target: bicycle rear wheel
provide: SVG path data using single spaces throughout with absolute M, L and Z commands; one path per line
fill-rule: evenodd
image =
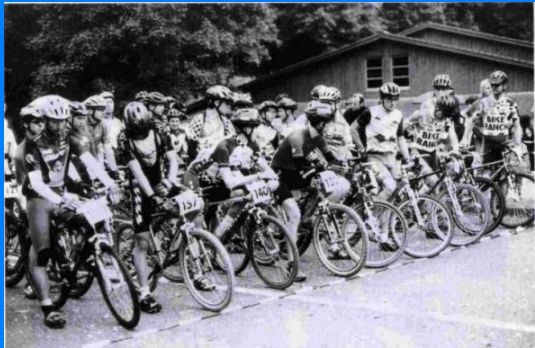
M 87 264 L 83 263 L 77 268 L 76 279 L 76 283 L 74 287 L 71 283 L 69 291 L 69 297 L 74 299 L 78 299 L 85 295 L 90 289 L 93 283 L 94 275 L 90 268 Z
M 447 190 L 442 191 L 438 196 L 438 200 L 444 203 L 449 209 L 455 223 L 454 234 L 450 244 L 454 246 L 461 246 L 468 245 L 477 241 L 482 237 L 489 225 L 491 216 L 489 203 L 478 189 L 473 186 L 464 184 L 456 184 L 455 196 L 460 208 L 458 211 L 454 208 L 454 203 Z
M 454 233 L 453 220 L 447 208 L 440 202 L 434 198 L 427 196 L 421 196 L 417 198 L 416 207 L 408 200 L 400 204 L 399 208 L 405 217 L 408 223 L 408 240 L 405 249 L 405 253 L 410 256 L 418 258 L 438 256 L 450 243 Z M 418 221 L 418 213 L 421 217 L 421 225 Z
M 376 200 L 373 203 L 374 206 L 368 215 L 365 206 L 361 204 L 354 208 L 355 212 L 361 217 L 368 230 L 368 246 L 365 267 L 376 268 L 384 267 L 393 263 L 401 256 L 407 243 L 407 223 L 401 212 L 395 207 L 387 202 Z
M 6 223 L 5 257 L 5 287 L 12 287 L 19 283 L 24 276 L 24 266 L 22 250 L 22 241 L 24 238 L 28 238 L 25 234 L 25 230 L 16 231 L 14 225 L 8 224 Z
M 100 252 L 95 254 L 96 270 L 97 279 L 104 299 L 109 309 L 120 325 L 128 329 L 132 329 L 136 327 L 139 322 L 140 316 L 139 299 L 132 281 L 122 263 L 118 258 L 114 250 L 108 244 L 100 243 Z
M 329 210 L 327 214 L 320 214 L 314 223 L 313 242 L 317 255 L 324 266 L 332 273 L 339 276 L 348 277 L 357 274 L 365 264 L 367 252 L 367 247 L 366 229 L 361 219 L 352 209 L 340 204 L 330 203 L 327 209 Z M 344 255 L 344 250 L 347 255 Z
M 506 211 L 506 202 L 504 194 L 498 185 L 493 181 L 487 178 L 483 177 L 474 177 L 474 180 L 478 188 L 488 201 L 490 205 L 491 220 L 487 228 L 486 233 L 490 233 L 498 227 L 502 221 Z
M 249 256 L 254 269 L 261 279 L 269 286 L 276 289 L 282 290 L 292 285 L 298 272 L 299 256 L 295 243 L 291 239 L 288 231 L 281 221 L 271 216 L 265 215 L 260 225 L 255 224 L 249 232 L 247 240 L 247 246 L 250 253 Z
M 535 186 L 535 180 L 532 175 L 523 173 L 517 173 L 513 174 L 509 174 L 512 180 L 510 185 L 507 176 L 502 180 L 498 184 L 505 196 L 506 204 L 505 214 L 501 222 L 502 225 L 509 228 L 514 228 L 527 225 L 535 220 L 535 202 L 534 198 Z
M 189 232 L 189 242 L 183 241 L 180 246 L 179 253 L 180 263 L 185 282 L 189 291 L 197 302 L 206 309 L 216 312 L 220 311 L 227 307 L 231 300 L 233 295 L 235 284 L 235 277 L 232 271 L 233 267 L 227 252 L 219 240 L 209 232 L 201 230 L 194 230 Z M 224 265 L 218 268 L 215 264 L 216 260 Z M 201 288 L 197 283 L 204 282 L 205 286 Z

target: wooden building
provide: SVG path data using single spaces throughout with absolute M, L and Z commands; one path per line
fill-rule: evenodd
M 238 88 L 251 93 L 255 102 L 272 99 L 279 93 L 286 93 L 301 104 L 309 101 L 311 88 L 318 84 L 337 86 L 341 91 L 344 99 L 358 91 L 371 100 L 378 98 L 378 88 L 384 83 L 390 81 L 396 82 L 402 89 L 402 96 L 413 100 L 432 89 L 431 80 L 438 74 L 450 74 L 455 91 L 459 95 L 478 94 L 480 81 L 487 78 L 493 70 L 502 70 L 508 74 L 510 80 L 508 90 L 512 92 L 532 92 L 534 83 L 533 43 L 496 36 L 475 31 L 428 23 L 397 34 L 383 33 L 374 35 L 338 49 L 306 60 L 256 79 Z

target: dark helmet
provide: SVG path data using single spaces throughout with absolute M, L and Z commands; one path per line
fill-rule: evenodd
M 506 84 L 508 83 L 508 78 L 507 74 L 502 71 L 494 71 L 490 76 L 489 78 L 491 85 Z
M 261 103 L 258 108 L 258 111 L 261 112 L 261 113 L 266 111 L 270 108 L 277 109 L 278 105 L 273 101 L 268 100 Z
M 257 110 L 252 108 L 248 108 L 246 109 L 242 109 L 236 112 L 230 119 L 234 126 L 241 127 L 255 127 L 261 124 L 260 116 Z
M 451 115 L 457 105 L 457 101 L 456 100 L 451 94 L 446 94 L 444 93 L 437 96 L 435 107 L 435 110 L 440 110 L 443 112 L 443 116 L 446 117 L 451 117 Z
M 167 114 L 167 118 L 170 119 L 174 118 L 178 118 L 182 120 L 187 119 L 187 115 L 181 111 L 177 109 L 173 108 L 172 110 L 171 108 Z
M 319 94 L 322 89 L 326 88 L 326 86 L 324 85 L 316 85 L 311 91 L 310 95 L 313 100 L 318 100 L 319 98 Z
M 124 108 L 124 117 L 125 127 L 129 135 L 134 137 L 143 135 L 147 134 L 150 129 L 151 121 L 151 116 L 149 112 L 143 103 L 139 102 L 131 102 Z
M 85 105 L 83 103 L 74 101 L 70 101 L 69 104 L 70 111 L 72 116 L 88 116 L 89 112 Z
M 144 91 L 139 91 L 135 96 L 135 101 L 141 102 L 145 102 L 144 101 L 148 94 L 148 92 Z

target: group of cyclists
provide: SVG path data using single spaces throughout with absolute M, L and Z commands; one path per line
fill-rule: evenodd
M 284 93 L 273 100 L 262 101 L 257 107 L 248 93 L 233 92 L 225 86 L 212 86 L 204 93 L 208 108 L 190 118 L 182 102 L 157 92 L 139 92 L 125 107 L 121 117 L 116 116 L 114 94 L 107 92 L 92 96 L 80 103 L 55 95 L 42 96 L 21 109 L 20 114 L 25 138 L 18 146 L 5 130 L 5 173 L 14 177 L 22 192 L 32 246 L 29 255 L 31 275 L 46 327 L 61 328 L 67 323 L 65 315 L 53 307 L 49 296 L 46 266 L 50 256 L 50 222 L 52 214 L 61 206 L 72 212 L 61 218 L 81 227 L 86 223 L 74 213 L 81 204 L 76 193 L 97 184 L 106 186 L 111 204 L 121 203 L 121 182 L 127 179 L 135 237 L 133 261 L 139 284 L 140 309 L 147 313 L 157 313 L 163 309 L 151 292 L 148 283 L 147 254 L 150 246 L 149 229 L 153 212 L 169 209 L 170 198 L 185 188 L 206 191 L 203 199 L 218 201 L 242 195 L 244 186 L 259 180 L 267 182 L 286 217 L 286 225 L 292 239 L 296 244 L 300 229 L 312 229 L 313 217 L 304 212 L 311 207 L 300 207 L 292 191 L 311 187 L 313 178 L 302 175 L 312 168 L 323 170 L 334 165 L 345 165 L 357 154 L 374 163 L 376 177 L 382 188 L 376 198 L 388 201 L 396 188 L 400 156 L 408 164 L 422 153 L 420 173 L 425 174 L 437 169 L 437 151 L 446 148 L 453 154 L 473 144 L 486 162 L 501 158 L 504 141 L 509 140 L 518 145 L 522 144 L 523 131 L 515 102 L 506 95 L 508 77 L 503 71 L 494 71 L 485 83 L 486 92 L 466 110 L 461 110 L 449 76 L 442 73 L 433 79 L 433 96 L 411 115 L 404 115 L 397 107 L 401 94 L 401 88 L 391 81 L 379 87 L 379 103 L 369 108 L 364 105 L 364 97 L 357 93 L 347 101 L 347 109 L 342 111 L 342 94 L 336 87 L 318 85 L 311 90 L 311 98 L 303 113 L 298 113 L 298 104 Z M 243 202 L 233 202 L 212 232 L 221 240 L 232 231 Z M 328 258 L 335 260 L 349 259 L 348 251 L 333 243 Z M 207 277 L 195 279 L 195 286 L 203 292 L 215 287 Z M 300 269 L 294 281 L 306 281 L 308 275 Z M 207 224 L 201 214 L 194 222 L 201 226 Z M 436 176 L 429 176 L 430 187 L 437 180 Z M 126 167 L 126 178 L 119 170 Z

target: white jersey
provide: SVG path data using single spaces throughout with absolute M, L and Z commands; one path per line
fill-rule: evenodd
M 371 119 L 369 123 L 366 127 L 367 147 L 368 151 L 386 153 L 394 153 L 398 151 L 397 140 L 398 137 L 403 135 L 403 125 L 402 127 L 403 117 L 401 111 L 395 109 L 389 112 L 381 105 L 377 105 L 370 108 Z
M 323 129 L 322 134 L 334 156 L 339 160 L 345 160 L 349 155 L 349 147 L 352 143 L 352 138 L 350 132 L 350 126 L 341 114 L 337 113 L 332 121 L 328 122 Z

